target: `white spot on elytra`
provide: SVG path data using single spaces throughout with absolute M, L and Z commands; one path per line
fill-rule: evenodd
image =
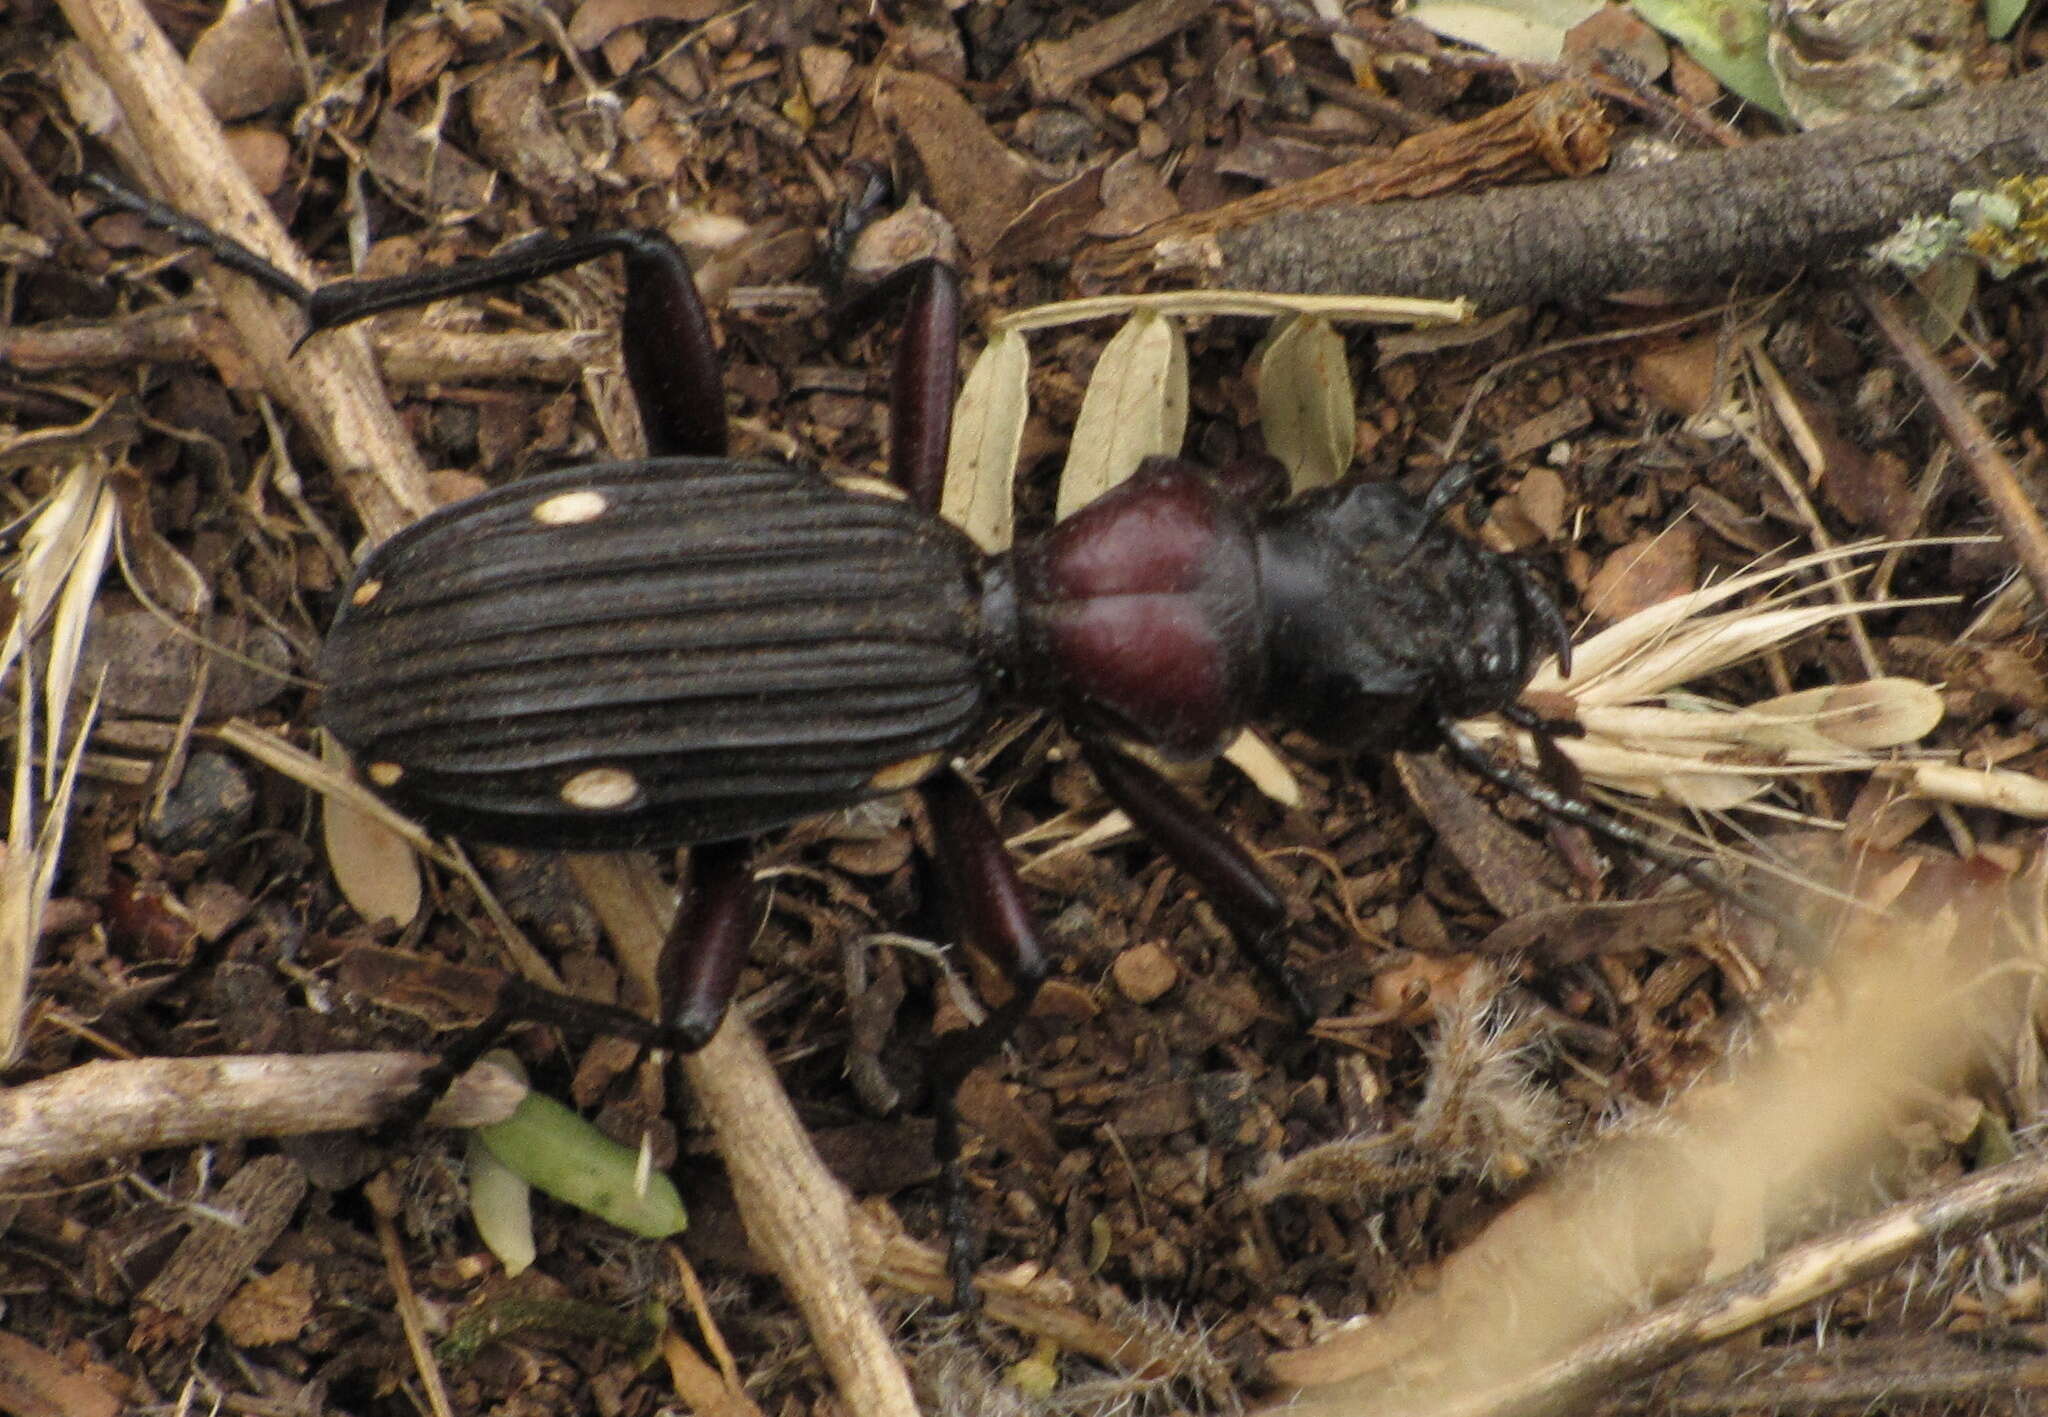
M 868 784 L 871 789 L 884 792 L 897 791 L 914 785 L 930 775 L 941 763 L 944 754 L 934 751 L 904 759 L 881 768 L 871 776 Z
M 907 500 L 908 495 L 904 489 L 895 483 L 884 478 L 861 474 L 846 474 L 829 479 L 841 489 L 851 492 L 864 493 L 900 501 Z
M 605 512 L 610 504 L 605 495 L 591 488 L 557 494 L 536 504 L 531 513 L 534 520 L 544 525 L 573 525 L 593 521 Z
M 384 581 L 377 579 L 370 579 L 357 586 L 351 596 L 351 603 L 358 607 L 367 606 L 379 595 L 384 587 Z
M 404 775 L 404 770 L 400 764 L 388 761 L 380 761 L 371 764 L 367 770 L 367 775 L 372 784 L 381 788 L 389 788 L 398 783 Z
M 640 797 L 640 785 L 631 773 L 617 767 L 598 767 L 584 770 L 569 778 L 560 788 L 560 797 L 568 806 L 591 811 L 615 810 L 634 804 Z

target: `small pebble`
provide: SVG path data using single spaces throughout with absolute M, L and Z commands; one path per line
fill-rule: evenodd
M 1112 967 L 1112 973 L 1120 990 L 1131 1002 L 1142 1005 L 1152 1003 L 1170 990 L 1177 980 L 1178 968 L 1166 951 L 1156 944 L 1146 943 L 1128 948 L 1118 956 Z

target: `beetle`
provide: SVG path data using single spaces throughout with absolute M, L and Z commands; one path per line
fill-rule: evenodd
M 1332 748 L 1365 755 L 1446 744 L 1472 767 L 1588 827 L 1617 835 L 1602 816 L 1492 760 L 1456 721 L 1512 707 L 1547 647 L 1568 665 L 1570 638 L 1557 604 L 1522 562 L 1467 542 L 1442 521 L 1463 480 L 1447 476 L 1423 499 L 1390 484 L 1350 480 L 1285 501 L 1254 496 L 1259 470 L 1160 457 L 1052 529 L 993 556 L 937 516 L 957 374 L 961 297 L 956 275 L 936 262 L 912 267 L 891 392 L 887 479 L 730 456 L 720 364 L 709 319 L 684 256 L 663 235 L 631 231 L 533 238 L 493 255 L 415 276 L 335 281 L 310 290 L 230 240 L 118 187 L 95 188 L 302 304 L 312 334 L 386 310 L 534 280 L 609 254 L 624 258 L 623 351 L 650 455 L 533 476 L 440 509 L 373 548 L 357 567 L 321 653 L 322 719 L 388 801 L 436 829 L 476 840 L 552 850 L 693 847 L 692 887 L 662 953 L 662 1022 L 643 1036 L 684 1051 L 709 1041 L 729 1006 L 757 917 L 748 858 L 752 839 L 795 820 L 914 787 L 932 815 L 938 867 L 967 934 L 1015 983 L 1009 1001 L 939 1043 L 932 1068 L 958 1296 L 969 1295 L 955 1090 L 1014 1030 L 1049 968 L 1033 911 L 986 809 L 955 761 L 1002 707 L 1029 704 L 1059 715 L 1110 799 L 1200 887 L 1246 954 L 1304 1021 L 1314 1014 L 1284 962 L 1285 898 L 1242 846 L 1128 747 L 1179 760 L 1215 755 L 1250 721 L 1298 729 Z

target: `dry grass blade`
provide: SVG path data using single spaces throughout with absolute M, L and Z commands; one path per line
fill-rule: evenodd
M 1648 696 L 1683 680 L 1669 677 L 1669 670 L 1642 667 L 1643 656 L 1670 641 L 1676 632 L 1686 628 L 1692 638 L 1712 639 L 1700 628 L 1718 623 L 1705 617 L 1708 610 L 1756 587 L 1785 582 L 1795 574 L 1824 565 L 1883 553 L 1890 549 L 1931 544 L 1927 542 L 1888 543 L 1868 542 L 1804 555 L 1778 566 L 1756 569 L 1646 608 L 1573 647 L 1573 675 L 1568 684 L 1559 674 L 1554 660 L 1541 667 L 1528 686 L 1531 693 L 1567 694 L 1580 703 L 1619 703 Z M 1728 656 L 1712 662 L 1710 668 L 1724 667 L 1748 653 L 1730 646 L 1721 650 Z M 1817 594 L 1826 582 L 1794 589 L 1789 596 Z M 1756 610 L 1733 612 L 1737 622 L 1754 617 Z M 1695 666 L 1685 672 L 1695 674 L 1709 671 Z M 1847 607 L 1837 607 L 1836 613 L 1850 613 Z
M 2035 820 L 2048 819 L 2048 783 L 2033 775 L 2004 769 L 1970 767 L 1959 763 L 1898 763 L 1885 771 L 1919 795 L 1960 805 L 1987 807 Z
M 1351 372 L 1343 339 L 1325 317 L 1297 315 L 1280 324 L 1257 359 L 1260 427 L 1268 450 L 1286 466 L 1295 492 L 1334 483 L 1351 468 L 1356 447 L 1356 409 Z
M 330 868 L 345 897 L 367 923 L 386 919 L 401 927 L 411 923 L 422 905 L 423 888 L 417 855 L 402 834 L 338 796 L 326 796 L 322 803 L 323 840 Z M 322 764 L 338 774 L 351 775 L 347 753 L 329 734 L 321 733 Z
M 1223 316 L 1278 317 L 1304 314 L 1328 319 L 1423 325 L 1456 323 L 1472 318 L 1476 309 L 1470 301 L 1374 296 L 1323 296 L 1223 290 L 1191 291 L 1137 295 L 1100 296 L 1036 306 L 999 318 L 996 328 L 1029 331 L 1145 312 L 1176 318 L 1205 318 Z
M 1685 693 L 1682 686 L 1838 619 L 1925 602 L 1848 600 L 1816 605 L 1794 605 L 1797 598 L 1835 589 L 1848 572 L 1834 571 L 1816 583 L 1779 590 L 1797 572 L 1890 549 L 1873 542 L 1799 557 L 1780 567 L 1754 571 L 1647 608 L 1574 647 L 1575 673 L 1564 680 L 1553 661 L 1541 667 L 1528 686 L 1532 701 L 1567 699 L 1583 734 L 1557 743 L 1591 783 L 1634 796 L 1667 800 L 1700 810 L 1720 811 L 1751 803 L 1768 789 L 1771 778 L 1813 771 L 1870 770 L 1889 760 L 1878 753 L 1916 743 L 1940 721 L 1942 699 L 1931 686 L 1910 679 L 1887 678 L 1794 693 L 1735 709 Z M 1497 721 L 1481 720 L 1465 725 L 1477 738 L 1512 741 L 1525 762 L 1537 761 L 1532 738 Z M 1755 607 L 1709 613 L 1736 595 L 1768 586 L 1773 593 Z
M 941 506 L 941 517 L 967 532 L 984 550 L 993 553 L 1007 549 L 1012 540 L 1015 471 L 1029 410 L 1028 388 L 1029 353 L 1027 340 L 1016 331 L 1000 330 L 995 333 L 969 373 L 955 406 Z
M 1178 454 L 1185 436 L 1188 405 L 1188 366 L 1185 339 L 1175 322 L 1151 312 L 1141 312 L 1130 319 L 1103 350 L 1088 384 L 1059 486 L 1055 516 L 1063 519 L 1127 479 L 1147 456 Z
M 106 485 L 104 466 L 95 459 L 79 460 L 36 511 L 21 538 L 21 547 L 6 576 L 15 612 L 0 648 L 0 682 L 60 605 L 88 605 L 112 543 L 115 505 L 111 489 Z M 84 623 L 82 613 L 63 627 L 69 646 L 52 644 L 53 665 L 61 663 L 61 695 L 54 684 L 60 674 L 54 669 L 46 682 L 46 697 L 68 698 Z M 53 754 L 61 732 L 62 708 L 49 715 Z
M 20 1046 L 35 949 L 63 843 L 71 799 L 87 739 L 98 714 L 99 692 L 95 690 L 57 780 L 51 786 L 40 825 L 36 821 L 35 735 L 30 661 L 24 656 L 8 835 L 4 857 L 0 859 L 0 1067 L 12 1062 Z

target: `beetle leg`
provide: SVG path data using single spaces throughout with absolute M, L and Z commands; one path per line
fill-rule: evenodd
M 742 840 L 696 846 L 691 853 L 691 885 L 663 946 L 657 969 L 662 1021 L 650 1020 L 631 1010 L 550 990 L 513 976 L 503 983 L 487 1017 L 457 1034 L 421 1074 L 416 1088 L 380 1125 L 382 1135 L 401 1135 L 417 1126 L 434 1103 L 517 1023 L 545 1023 L 580 1035 L 623 1037 L 647 1047 L 686 1053 L 702 1048 L 715 1035 L 729 1007 L 759 917 L 750 864 L 752 841 Z
M 912 282 L 894 366 L 890 415 L 890 473 L 919 509 L 936 516 L 941 502 L 951 431 L 952 408 L 957 391 L 961 296 L 956 273 L 940 261 L 927 261 L 910 268 L 904 277 Z
M 621 230 L 568 238 L 538 235 L 493 254 L 436 270 L 383 279 L 344 278 L 310 290 L 239 242 L 166 205 L 95 175 L 80 183 L 113 207 L 132 213 L 301 306 L 309 320 L 308 336 L 385 311 L 420 305 L 456 295 L 524 284 L 609 254 L 624 256 L 627 288 L 621 319 L 625 364 L 651 452 L 656 455 L 724 456 L 728 446 L 722 370 L 707 314 L 685 258 L 669 239 L 657 233 Z
M 1110 798 L 1178 867 L 1195 881 L 1245 952 L 1305 1027 L 1318 1016 L 1296 976 L 1284 963 L 1287 906 L 1278 889 L 1246 851 L 1212 818 L 1151 768 L 1100 740 L 1081 738 L 1082 753 Z
M 705 1045 L 717 1031 L 727 1011 L 759 919 L 751 867 L 751 840 L 741 840 L 699 845 L 691 849 L 691 885 L 663 946 L 657 969 L 657 982 L 668 1035 L 661 1044 L 687 1053 Z
M 927 780 L 920 789 L 930 810 L 943 886 L 956 905 L 968 941 L 1002 968 L 1013 985 L 1012 996 L 976 1025 L 943 1035 L 935 1048 L 932 1063 L 937 1128 L 935 1146 L 945 1185 L 949 1258 L 956 1308 L 971 1309 L 976 1250 L 962 1162 L 957 1093 L 968 1074 L 998 1053 L 1027 1012 L 1049 969 L 1038 927 L 1007 851 L 980 797 L 956 769 L 948 767 Z
M 685 258 L 670 240 L 656 233 L 620 230 L 575 237 L 536 236 L 493 254 L 435 270 L 382 279 L 343 279 L 320 286 L 304 303 L 313 334 L 388 310 L 416 306 L 456 295 L 525 284 L 613 253 L 624 257 L 626 281 L 621 334 L 626 366 L 652 454 L 724 456 L 728 445 L 721 365 L 706 312 Z

